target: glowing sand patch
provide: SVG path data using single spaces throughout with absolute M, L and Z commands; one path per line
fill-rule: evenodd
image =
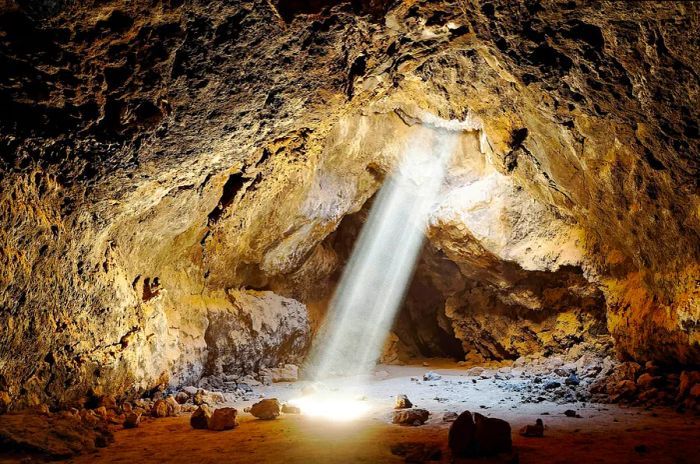
M 344 422 L 354 420 L 363 416 L 369 411 L 370 407 L 366 401 L 358 400 L 345 395 L 328 393 L 326 394 L 318 393 L 289 401 L 289 403 L 300 408 L 302 415 L 317 417 L 339 422 Z

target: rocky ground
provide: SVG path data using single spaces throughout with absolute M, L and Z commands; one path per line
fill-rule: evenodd
M 458 414 L 466 410 L 509 421 L 516 452 L 522 462 L 536 462 L 550 453 L 549 462 L 565 462 L 584 451 L 592 457 L 587 462 L 693 462 L 676 444 L 700 438 L 700 372 L 663 375 L 658 367 L 616 362 L 587 355 L 572 361 L 560 358 L 467 366 L 435 358 L 413 366 L 379 365 L 370 376 L 330 380 L 322 387 L 330 391 L 348 391 L 368 408 L 364 416 L 346 423 L 341 416 L 329 419 L 298 414 L 287 402 L 299 398 L 309 387 L 310 381 L 287 382 L 297 373 L 292 365 L 261 376 L 266 385 L 253 378 L 226 380 L 219 392 L 191 386 L 177 392 L 157 391 L 152 397 L 118 404 L 107 396 L 81 410 L 54 412 L 48 410 L 0 415 L 0 441 L 12 454 L 3 454 L 0 463 L 20 459 L 71 458 L 73 462 L 126 462 L 138 456 L 141 462 L 162 462 L 179 455 L 198 462 L 249 462 L 251 458 L 263 462 L 282 452 L 286 462 L 306 462 L 315 455 L 329 462 L 402 461 L 390 451 L 403 452 L 406 443 L 418 443 L 440 453 L 442 461 L 448 458 L 447 431 Z M 520 437 L 519 430 L 540 418 L 544 423 L 544 438 Z M 413 408 L 400 410 L 411 420 L 397 419 L 394 408 L 397 395 L 406 395 Z M 265 426 L 253 417 L 276 418 Z M 329 451 L 328 445 L 339 446 L 340 454 Z M 206 410 L 203 424 L 194 418 Z M 267 404 L 265 398 L 277 398 L 280 403 Z M 595 442 L 595 453 L 589 448 Z

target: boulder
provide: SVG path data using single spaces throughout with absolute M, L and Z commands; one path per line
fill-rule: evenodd
M 280 414 L 280 404 L 278 400 L 274 398 L 270 399 L 264 399 L 254 404 L 250 409 L 250 413 L 254 416 L 259 419 L 266 420 L 271 420 L 277 418 Z
M 175 396 L 176 401 L 180 404 L 184 404 L 188 402 L 190 398 L 190 396 L 187 392 L 183 391 L 179 391 Z
M 131 412 L 127 413 L 124 420 L 123 425 L 124 428 L 135 428 L 139 425 L 141 417 L 141 413 L 134 412 Z
M 458 414 L 455 412 L 449 411 L 451 412 L 445 412 L 443 415 L 443 422 L 453 422 L 458 418 Z
M 207 429 L 209 420 L 212 414 L 211 411 L 207 405 L 202 405 L 190 416 L 190 424 L 192 428 L 199 429 Z
M 476 425 L 476 433 L 475 437 L 479 456 L 488 456 L 510 452 L 512 448 L 511 428 L 509 423 L 501 419 L 486 417 L 475 412 L 474 417 Z
M 638 388 L 644 390 L 659 386 L 662 382 L 663 378 L 659 376 L 653 376 L 649 373 L 644 373 L 637 379 L 636 384 Z
M 99 398 L 98 403 L 98 407 L 103 407 L 107 410 L 116 410 L 117 408 L 117 403 L 115 397 L 111 395 L 104 395 Z
M 215 410 L 208 421 L 208 426 L 209 430 L 220 431 L 233 429 L 238 425 L 236 417 L 237 417 L 237 411 L 235 408 L 225 407 Z
M 495 418 L 489 418 L 477 413 L 473 414 L 468 411 L 464 411 L 451 426 L 448 435 L 448 444 L 453 453 L 453 457 L 464 458 L 491 456 L 502 453 L 509 453 L 512 449 L 511 428 L 508 422 Z
M 520 431 L 520 435 L 526 437 L 544 437 L 544 425 L 542 419 L 538 418 L 534 425 L 527 425 L 523 427 Z
M 700 371 L 682 371 L 679 378 L 679 391 L 677 399 L 681 399 L 688 393 L 692 386 L 700 382 Z
M 696 398 L 700 398 L 700 383 L 698 383 L 693 386 L 693 387 L 690 388 L 689 393 L 688 393 L 690 397 Z
M 162 418 L 168 416 L 168 403 L 164 400 L 160 399 L 155 402 L 151 410 L 151 414 L 153 417 Z
M 168 416 L 176 416 L 180 413 L 181 409 L 181 407 L 179 403 L 173 395 L 169 395 L 165 400 L 167 407 Z
M 421 425 L 427 421 L 430 414 L 427 410 L 418 408 L 414 408 L 410 409 L 405 409 L 394 411 L 393 416 L 392 422 L 395 424 L 415 426 Z
M 403 409 L 412 408 L 413 404 L 405 394 L 400 394 L 395 397 L 394 409 Z
M 281 408 L 281 412 L 285 414 L 300 414 L 301 412 L 300 408 L 294 405 L 288 404 L 290 403 L 284 403 Z

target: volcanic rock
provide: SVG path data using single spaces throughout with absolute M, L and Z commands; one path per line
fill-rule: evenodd
M 531 437 L 544 437 L 544 425 L 542 419 L 537 418 L 534 425 L 527 425 L 523 427 L 520 431 L 520 436 Z
M 200 405 L 196 411 L 191 415 L 190 420 L 190 424 L 192 428 L 199 429 L 208 429 L 208 423 L 212 415 L 210 408 L 206 405 Z
M 427 421 L 430 415 L 430 414 L 427 410 L 418 408 L 413 408 L 411 409 L 405 409 L 394 411 L 393 416 L 392 422 L 395 424 L 415 426 L 421 425 Z
M 405 394 L 400 394 L 395 397 L 394 408 L 395 409 L 403 409 L 412 408 L 413 404 Z
M 167 417 L 169 414 L 169 407 L 168 403 L 164 400 L 160 399 L 155 402 L 151 410 L 151 414 L 153 417 L 160 418 Z
M 236 417 L 237 417 L 237 411 L 235 408 L 226 407 L 222 408 L 216 409 L 208 420 L 208 430 L 220 431 L 233 429 L 238 425 Z M 191 423 L 192 425 L 192 418 Z
M 448 435 L 448 443 L 454 457 L 464 458 L 496 455 L 500 453 L 507 453 L 512 450 L 511 427 L 507 422 L 496 418 L 488 418 L 480 414 L 464 411 L 451 426 Z
M 271 420 L 277 418 L 280 414 L 281 409 L 280 404 L 278 400 L 274 398 L 270 399 L 264 399 L 252 405 L 249 412 L 254 416 L 259 419 L 266 420 Z
M 135 412 L 128 412 L 130 413 L 126 413 L 125 418 L 123 424 L 124 428 L 133 428 L 137 427 L 140 423 L 141 417 L 141 413 Z
M 301 409 L 297 406 L 288 403 L 284 403 L 281 407 L 281 412 L 285 414 L 301 414 Z

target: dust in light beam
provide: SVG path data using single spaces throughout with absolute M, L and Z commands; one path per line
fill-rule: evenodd
M 411 278 L 417 258 L 423 242 L 427 221 L 445 176 L 446 169 L 457 143 L 458 135 L 452 131 L 435 129 L 422 131 L 406 145 L 406 149 L 395 170 L 389 175 L 377 196 L 329 307 L 329 313 L 315 340 L 309 364 L 313 379 L 321 380 L 336 376 L 344 376 L 370 373 L 380 356 L 382 348 Z

